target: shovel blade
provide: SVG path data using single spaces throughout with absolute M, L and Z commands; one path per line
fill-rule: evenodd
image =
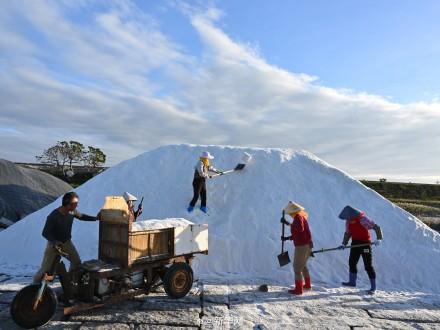
M 280 266 L 281 267 L 282 267 L 290 263 L 290 258 L 287 250 L 286 252 L 284 252 L 279 255 L 278 254 L 278 259 Z
M 243 164 L 241 163 L 237 165 L 234 169 L 235 170 L 242 170 L 245 166 L 247 164 Z

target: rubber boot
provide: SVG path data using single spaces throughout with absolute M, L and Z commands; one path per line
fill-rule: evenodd
M 194 209 L 194 207 L 190 205 L 191 206 L 188 206 L 187 210 L 190 214 Z
M 207 207 L 203 206 L 201 206 L 200 209 L 202 212 L 207 213 Z
M 369 291 L 367 292 L 370 294 L 374 294 L 376 290 L 376 279 L 374 278 L 370 278 L 371 287 Z
M 303 281 L 301 280 L 296 280 L 295 283 L 295 289 L 292 289 L 288 290 L 289 293 L 297 295 L 302 295 L 303 293 Z
M 349 281 L 347 282 L 342 282 L 342 285 L 352 287 L 356 287 L 357 273 L 349 273 Z
M 305 278 L 305 282 L 303 288 L 303 289 L 307 290 L 311 290 L 312 289 L 311 280 L 310 278 Z

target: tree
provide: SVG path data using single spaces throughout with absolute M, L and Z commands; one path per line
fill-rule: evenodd
M 44 150 L 40 156 L 36 156 L 37 161 L 42 163 L 51 165 L 61 170 L 64 176 L 70 176 L 74 175 L 73 166 L 75 164 L 82 164 L 87 167 L 95 169 L 94 168 L 101 166 L 106 162 L 106 156 L 102 150 L 92 146 L 88 146 L 88 150 L 86 150 L 83 144 L 77 141 L 71 141 L 58 141 L 56 145 Z
M 88 150 L 86 154 L 85 161 L 85 162 L 89 167 L 94 168 L 101 166 L 106 162 L 106 155 L 99 148 L 91 147 L 93 146 L 88 146 Z
M 40 156 L 36 156 L 37 161 L 38 161 L 44 164 L 48 164 L 54 166 L 58 169 L 60 169 L 64 172 L 64 168 L 68 161 L 69 160 L 66 151 L 65 145 L 61 144 L 63 143 L 58 141 L 56 145 L 44 150 L 42 154 Z
M 79 142 L 75 141 L 63 141 L 60 143 L 64 146 L 68 160 L 70 170 L 73 171 L 73 164 L 78 164 L 84 161 L 85 157 L 86 157 L 86 153 L 84 149 L 84 145 Z

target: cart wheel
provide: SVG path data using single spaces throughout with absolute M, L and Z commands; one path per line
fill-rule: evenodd
M 169 268 L 165 274 L 163 282 L 165 291 L 169 297 L 176 299 L 186 296 L 191 289 L 193 284 L 193 272 L 190 266 L 183 262 L 178 262 L 180 263 L 175 263 Z
M 46 287 L 43 294 L 42 299 L 35 311 L 33 308 L 33 304 L 40 288 L 40 284 L 32 284 L 21 289 L 14 298 L 11 304 L 10 309 L 11 316 L 15 323 L 24 328 L 29 329 L 39 327 L 47 323 L 55 313 L 57 302 L 56 296 L 50 287 Z

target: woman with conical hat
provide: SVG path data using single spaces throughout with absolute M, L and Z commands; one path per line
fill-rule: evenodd
M 367 293 L 374 294 L 376 287 L 376 273 L 373 265 L 372 244 L 379 245 L 383 237 L 382 231 L 380 226 L 366 216 L 365 213 L 353 207 L 348 205 L 341 212 L 339 216 L 340 219 L 346 221 L 344 237 L 342 244 L 339 248 L 344 249 L 347 245 L 350 239 L 352 240 L 352 245 L 366 245 L 364 246 L 354 247 L 350 249 L 349 264 L 349 281 L 341 283 L 345 286 L 355 287 L 357 279 L 357 264 L 361 256 L 363 260 L 365 269 L 370 280 L 371 288 Z M 378 239 L 373 244 L 369 230 L 374 230 Z
M 123 196 L 127 203 L 129 209 L 130 215 L 130 220 L 134 222 L 141 214 L 143 210 L 142 209 L 142 205 L 140 204 L 137 210 L 134 210 L 135 204 L 134 206 L 134 202 L 138 200 L 137 197 L 128 192 L 124 192 Z
M 307 265 L 307 261 L 311 254 L 311 250 L 313 246 L 311 234 L 308 223 L 308 215 L 303 207 L 295 202 L 290 201 L 284 209 L 285 214 L 290 215 L 294 222 L 290 223 L 285 219 L 281 219 L 283 223 L 291 226 L 291 236 L 281 237 L 282 240 L 292 240 L 295 247 L 293 267 L 295 275 L 295 288 L 288 291 L 289 293 L 299 295 L 303 294 L 303 289 L 312 289 L 310 275 Z

